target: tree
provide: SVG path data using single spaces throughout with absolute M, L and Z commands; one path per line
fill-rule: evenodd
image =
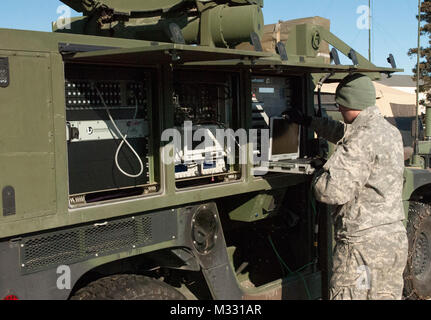
M 421 80 L 419 88 L 419 92 L 426 93 L 426 100 L 431 102 L 431 41 L 428 42 L 429 47 L 422 47 L 421 45 L 420 52 L 420 78 Z M 431 39 L 431 0 L 423 0 L 421 4 L 421 11 L 420 18 L 422 23 L 420 28 L 421 36 L 426 35 Z M 409 50 L 408 55 L 411 56 L 417 55 L 417 48 L 413 48 Z M 414 74 L 414 79 L 416 82 L 417 72 L 417 64 L 416 67 L 412 70 Z M 425 105 L 425 101 L 421 99 L 420 104 Z

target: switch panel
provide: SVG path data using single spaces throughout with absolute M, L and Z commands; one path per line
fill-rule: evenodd
M 144 82 L 118 81 L 92 81 L 68 80 L 65 85 L 66 103 L 66 110 L 105 109 L 104 101 L 107 107 L 111 109 L 116 109 L 129 108 L 134 109 L 137 105 L 139 109 L 147 105 L 147 89 Z

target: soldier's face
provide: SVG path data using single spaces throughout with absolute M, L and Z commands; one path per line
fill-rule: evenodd
M 338 105 L 339 110 L 341 113 L 346 124 L 351 124 L 356 118 L 359 115 L 360 111 L 358 110 L 353 110 L 345 107 L 341 105 Z

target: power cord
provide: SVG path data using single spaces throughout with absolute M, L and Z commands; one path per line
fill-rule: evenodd
M 298 274 L 301 279 L 304 285 L 305 290 L 308 298 L 310 300 L 312 299 L 308 286 L 304 277 L 300 272 L 301 271 L 310 265 L 314 264 L 316 262 L 314 261 L 313 261 L 299 268 L 298 270 L 294 271 L 291 270 L 281 257 L 276 249 L 271 237 L 272 236 L 268 236 L 268 239 L 272 248 L 278 259 L 281 265 L 288 271 L 288 275 L 293 274 Z
M 122 140 L 116 151 L 115 156 L 115 163 L 118 170 L 124 175 L 131 178 L 136 178 L 142 175 L 144 171 L 144 165 L 139 155 L 136 151 L 127 140 L 127 134 L 123 135 L 117 126 L 111 114 L 109 109 L 106 104 L 102 95 L 96 85 L 94 85 L 95 90 L 96 89 L 97 93 L 100 98 L 105 109 L 112 124 L 121 138 Z M 140 170 L 138 174 L 131 174 L 124 171 L 121 167 L 118 160 L 119 153 L 122 148 L 125 143 L 136 157 L 138 161 L 140 166 Z M 136 103 L 135 113 L 133 119 L 134 120 L 137 118 L 138 109 L 137 98 Z

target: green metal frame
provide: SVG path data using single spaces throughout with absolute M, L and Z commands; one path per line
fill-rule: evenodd
M 48 194 L 52 198 L 49 209 L 42 208 L 39 212 L 21 214 L 20 207 L 25 204 L 34 209 L 35 205 L 34 200 L 24 196 L 32 191 L 23 192 L 21 187 L 16 188 L 16 198 L 19 214 L 0 218 L 0 238 L 56 228 L 128 215 L 138 212 L 150 211 L 220 198 L 236 194 L 267 190 L 271 190 L 273 185 L 285 187 L 302 182 L 304 177 L 293 177 L 288 180 L 280 176 L 269 179 L 255 179 L 251 173 L 251 166 L 247 167 L 242 180 L 237 182 L 211 186 L 205 189 L 194 189 L 176 190 L 173 166 L 165 166 L 161 192 L 137 199 L 119 201 L 108 205 L 95 205 L 84 208 L 68 209 L 68 184 L 66 139 L 64 127 L 65 123 L 63 58 L 58 52 L 58 43 L 64 42 L 105 46 L 132 47 L 141 47 L 145 42 L 140 41 L 103 38 L 75 35 L 63 35 L 23 31 L 0 30 L 0 38 L 8 49 L 2 51 L 2 55 L 11 57 L 11 66 L 14 66 L 14 59 L 22 55 L 32 59 L 44 59 L 47 67 L 43 73 L 38 74 L 38 78 L 45 76 L 50 78 L 51 86 L 46 94 L 51 104 L 52 125 L 39 125 L 52 134 L 53 138 L 49 140 L 52 147 L 50 164 L 52 175 L 51 179 L 42 168 L 36 172 L 44 172 L 43 179 L 33 178 L 32 183 L 39 181 L 53 189 Z M 172 107 L 168 88 L 162 94 L 160 104 L 163 110 L 159 110 L 162 120 L 159 135 L 163 129 L 173 126 Z M 9 159 L 12 154 L 7 151 L 2 153 L 0 165 L 11 173 L 11 177 L 1 181 L 7 185 L 16 185 L 16 173 L 21 169 L 11 169 Z M 20 73 L 11 68 L 11 83 L 19 83 L 32 74 L 35 70 L 30 67 Z M 3 97 L 8 101 L 14 97 L 23 95 L 21 86 L 11 86 L 4 91 Z M 168 64 L 161 67 L 162 83 L 168 84 L 171 76 L 171 66 Z M 3 132 L 13 132 L 13 122 L 9 121 L 2 126 Z M 24 174 L 19 185 L 29 185 L 28 177 Z M 224 49 L 215 49 L 230 54 L 241 54 L 233 50 Z M 268 54 L 248 52 L 246 56 L 264 56 Z M 29 147 L 32 142 L 24 140 L 17 143 L 24 148 L 26 143 Z M 183 48 L 177 45 L 168 44 L 161 48 Z M 29 114 L 29 123 L 34 123 L 34 115 Z M 185 49 L 193 52 L 199 49 L 190 46 Z M 82 53 L 75 56 L 80 57 L 91 55 Z M 202 48 L 202 52 L 209 52 L 209 48 Z M 14 119 L 5 114 L 4 119 Z M 148 43 L 148 48 L 155 47 Z M 248 102 L 244 101 L 243 106 Z

